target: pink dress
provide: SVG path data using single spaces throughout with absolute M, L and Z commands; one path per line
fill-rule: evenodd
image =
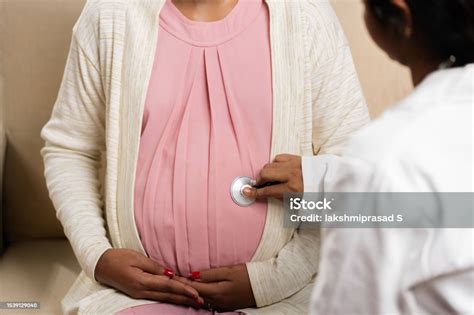
M 237 175 L 255 177 L 270 158 L 272 114 L 271 64 L 268 9 L 262 0 L 241 0 L 224 19 L 214 22 L 198 22 L 189 20 L 168 0 L 160 15 L 160 29 L 154 65 L 145 106 L 135 186 L 135 219 L 142 243 L 150 258 L 184 276 L 193 271 L 245 263 L 251 260 L 259 244 L 265 224 L 267 206 L 266 202 L 259 202 L 249 207 L 239 207 L 232 201 L 229 190 L 232 182 Z M 179 306 L 158 303 L 130 308 L 118 314 L 210 314 L 206 311 Z

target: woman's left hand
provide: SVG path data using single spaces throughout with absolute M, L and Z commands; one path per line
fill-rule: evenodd
M 216 268 L 193 273 L 190 277 L 194 280 L 188 278 L 176 277 L 173 278 L 184 283 L 196 289 L 204 300 L 204 308 L 215 310 L 222 312 L 227 311 L 233 311 L 238 309 L 256 306 L 246 266 L 245 263 L 237 266 Z
M 267 186 L 259 189 L 255 188 L 250 188 L 244 189 L 244 195 L 251 198 L 260 199 L 274 197 L 272 198 L 283 199 L 283 193 L 302 193 L 304 189 L 303 181 L 301 156 L 283 154 L 275 157 L 274 161 L 272 163 L 265 165 L 257 179 L 257 186 L 272 182 L 278 182 L 278 184 Z

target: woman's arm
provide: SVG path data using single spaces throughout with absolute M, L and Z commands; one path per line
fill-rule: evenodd
M 365 126 L 370 120 L 369 113 L 359 81 L 348 42 L 335 13 L 327 1 L 316 2 L 309 4 L 307 9 L 308 21 L 308 36 L 311 40 L 310 50 L 311 70 L 311 86 L 313 121 L 313 148 L 314 154 L 341 154 L 347 141 L 353 133 Z M 321 46 L 321 41 L 327 44 Z M 322 27 L 321 23 L 326 24 Z
M 46 143 L 41 152 L 44 158 L 46 182 L 59 219 L 69 240 L 82 268 L 89 277 L 94 280 L 94 268 L 100 256 L 112 246 L 106 236 L 103 215 L 103 202 L 100 191 L 100 183 L 98 174 L 101 158 L 101 153 L 105 148 L 104 120 L 105 116 L 105 98 L 97 60 L 91 56 L 86 55 L 74 33 L 60 91 L 51 118 L 42 131 L 42 137 Z
M 81 266 L 88 277 L 115 288 L 134 298 L 141 298 L 190 306 L 198 308 L 204 303 L 196 290 L 172 279 L 173 271 L 163 267 L 144 255 L 128 249 L 113 249 L 107 237 L 103 207 L 103 199 L 100 187 L 99 170 L 101 163 L 101 153 L 105 151 L 105 124 L 106 102 L 104 90 L 104 76 L 99 66 L 98 45 L 99 41 L 96 37 L 97 21 L 90 19 L 98 10 L 90 1 L 75 28 L 63 80 L 51 118 L 42 131 L 42 136 L 46 143 L 41 152 L 44 158 L 46 182 L 59 219 Z

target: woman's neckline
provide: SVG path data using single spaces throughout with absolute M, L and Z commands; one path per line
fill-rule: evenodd
M 193 21 L 188 18 L 173 4 L 171 0 L 167 0 L 160 14 L 160 27 L 175 37 L 194 46 L 205 47 L 220 45 L 234 38 L 247 29 L 257 18 L 263 12 L 261 8 L 265 5 L 263 0 L 239 0 L 232 10 L 223 18 L 219 20 L 207 22 L 203 21 Z
M 241 7 L 241 5 L 244 0 L 238 0 L 237 2 L 229 12 L 222 18 L 217 20 L 211 21 L 201 21 L 193 20 L 189 18 L 181 12 L 172 1 L 173 0 L 167 0 L 169 7 L 175 12 L 177 17 L 183 22 L 187 24 L 194 25 L 206 25 L 219 24 L 224 22 L 229 19 L 230 19 L 235 15 L 237 14 Z

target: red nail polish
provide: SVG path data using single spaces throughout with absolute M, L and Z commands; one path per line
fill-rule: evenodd
M 174 276 L 174 272 L 170 269 L 169 268 L 165 268 L 163 274 L 168 277 L 171 278 Z
M 200 279 L 201 276 L 199 271 L 195 272 L 191 272 L 188 276 L 188 279 L 192 280 L 196 280 Z
M 197 302 L 198 304 L 202 306 L 204 303 L 203 301 L 198 299 Z

